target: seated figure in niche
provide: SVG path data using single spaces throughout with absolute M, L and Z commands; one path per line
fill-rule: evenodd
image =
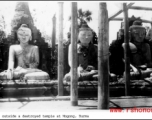
M 87 80 L 91 80 L 93 79 L 93 75 L 96 74 L 97 74 L 97 46 L 95 46 L 92 42 L 93 35 L 91 27 L 90 29 L 87 24 L 83 24 L 81 28 L 79 29 L 78 40 L 77 49 L 78 57 L 77 55 L 78 59 L 77 58 L 78 62 L 78 79 L 79 77 L 78 81 Z M 69 65 L 71 68 L 71 50 L 72 52 L 71 44 L 69 45 L 68 60 Z M 64 78 L 64 81 L 69 82 L 71 79 L 71 72 L 70 72 L 66 74 Z
M 30 40 L 32 40 L 32 35 L 31 31 L 26 24 L 22 24 L 17 31 L 17 36 L 20 43 L 19 45 L 11 45 L 9 50 L 9 54 L 8 69 L 0 74 L 0 78 L 3 79 L 22 79 L 24 78 L 26 80 L 47 80 L 49 79 L 49 75 L 45 72 L 37 68 L 39 64 L 39 51 L 37 46 L 31 45 L 29 43 Z M 16 63 L 17 67 L 15 69 L 15 65 Z
M 152 71 L 148 68 L 152 68 L 151 53 L 149 44 L 145 42 L 146 32 L 146 30 L 143 26 L 142 28 L 142 24 L 141 21 L 135 21 L 131 27 L 129 28 L 130 34 L 130 44 L 129 42 L 130 50 L 130 61 L 133 72 L 132 70 L 131 75 L 131 79 L 142 79 L 139 77 L 145 78 L 143 77 L 148 77 Z M 123 46 L 123 48 L 125 44 L 124 42 Z

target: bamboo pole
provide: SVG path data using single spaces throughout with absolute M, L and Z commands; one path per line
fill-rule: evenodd
M 77 2 L 72 2 L 71 5 L 72 9 L 71 10 L 71 49 L 72 47 L 71 55 L 72 53 L 71 57 L 72 55 L 71 66 L 71 102 L 72 106 L 77 106 L 78 104 L 78 94 L 77 83 L 78 79 L 77 72 L 77 63 L 78 65 L 77 60 L 77 25 L 78 27 L 77 18 Z
M 128 10 L 126 4 L 127 3 L 123 3 L 124 18 L 124 35 L 125 49 L 124 53 L 125 63 L 125 69 L 124 78 L 126 82 L 125 85 L 125 94 L 126 96 L 130 95 L 130 66 L 129 51 L 129 27 L 128 23 L 129 25 L 128 18 Z
M 63 40 L 63 2 L 60 2 L 58 3 L 59 7 L 59 32 L 58 47 L 58 94 L 59 96 L 63 96 L 63 81 L 64 73 L 64 69 L 63 60 L 64 62 L 63 53 L 64 55 L 63 48 L 63 42 L 62 44 Z
M 109 16 L 109 21 L 117 16 L 123 12 L 123 10 L 119 10 L 119 11 L 110 17 Z M 128 7 L 128 9 L 135 3 L 129 3 L 127 7 Z
M 128 9 L 140 10 L 152 11 L 152 8 L 146 7 L 133 6 L 132 6 Z
M 53 24 L 52 33 L 52 55 L 54 56 L 55 47 L 56 39 L 56 16 L 54 15 L 52 19 L 52 26 Z
M 98 47 L 98 76 L 99 74 L 98 81 L 98 109 L 109 109 L 109 65 L 108 67 L 109 63 L 109 26 L 108 17 L 107 4 L 105 2 L 101 2 L 100 4 L 99 2 L 99 28 Z

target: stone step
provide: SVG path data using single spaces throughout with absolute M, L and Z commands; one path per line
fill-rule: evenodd
M 1 88 L 0 92 L 0 96 L 1 98 L 10 97 L 16 97 L 21 96 L 19 97 L 30 96 L 57 96 L 58 94 L 58 90 L 57 86 L 47 87 L 43 86 L 41 87 L 32 87 L 16 88 Z M 78 92 L 79 98 L 86 97 L 97 97 L 97 88 L 95 88 L 90 86 L 86 87 L 80 87 L 79 85 L 78 90 Z M 137 95 L 141 96 L 139 95 L 148 96 L 152 96 L 152 88 L 150 89 L 146 88 L 142 89 L 138 88 L 131 88 L 131 95 Z M 110 96 L 124 96 L 125 94 L 125 88 L 114 87 L 110 87 Z M 70 86 L 64 86 L 64 94 L 65 96 L 70 95 Z
M 45 81 L 46 82 L 35 81 L 29 80 L 31 81 L 24 81 L 17 80 L 13 81 L 4 81 L 0 83 L 0 97 L 3 98 L 8 97 L 12 97 L 37 96 L 57 96 L 58 92 L 58 82 L 57 80 Z M 98 81 L 84 81 L 82 82 L 78 82 L 78 90 L 79 98 L 90 97 L 97 97 L 97 92 L 98 88 L 97 83 L 98 85 Z M 133 84 L 129 87 L 131 87 L 131 95 L 136 95 L 151 96 L 152 94 L 152 85 L 150 84 Z M 110 83 L 110 96 L 124 96 L 125 94 L 125 86 L 124 84 L 116 83 Z M 66 96 L 70 95 L 70 83 L 64 83 L 64 95 Z

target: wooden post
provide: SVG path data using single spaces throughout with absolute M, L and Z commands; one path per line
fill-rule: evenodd
M 59 32 L 58 47 L 58 95 L 61 96 L 63 95 L 63 81 L 64 73 L 64 69 L 63 60 L 64 62 L 63 53 L 64 55 L 63 48 L 63 2 L 59 2 L 58 5 L 59 3 Z
M 54 15 L 52 19 L 52 27 L 53 25 L 52 32 L 52 55 L 54 56 L 55 47 L 56 39 L 56 16 Z
M 77 24 L 78 26 L 77 21 L 77 4 L 76 2 L 72 2 L 71 5 L 72 5 L 71 8 L 72 6 L 71 13 L 71 49 L 72 47 L 71 55 L 72 53 L 71 57 L 72 55 L 71 66 L 71 102 L 72 106 L 77 106 L 78 104 L 78 96 L 77 83 L 78 79 L 77 72 L 77 27 L 78 29 Z
M 152 39 L 152 22 L 151 24 L 150 33 L 151 31 L 150 35 L 150 39 Z
M 107 6 L 105 2 L 100 2 L 102 3 L 99 3 L 99 29 L 98 46 L 98 76 L 99 74 L 98 81 L 98 109 L 109 109 L 109 28 L 108 15 Z
M 125 48 L 124 52 L 125 64 L 125 70 L 124 77 L 126 82 L 125 87 L 125 94 L 126 96 L 130 95 L 130 65 L 129 50 L 129 28 L 127 27 L 129 27 L 128 23 L 129 25 L 128 16 L 128 10 L 126 4 L 127 3 L 123 3 L 124 18 L 124 36 Z

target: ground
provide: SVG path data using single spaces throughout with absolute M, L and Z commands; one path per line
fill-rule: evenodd
M 110 98 L 109 104 L 110 110 L 98 110 L 97 107 L 98 104 L 97 99 L 92 99 L 78 100 L 78 106 L 73 106 L 71 105 L 70 96 L 66 97 L 62 98 L 58 97 L 54 98 L 50 97 L 44 97 L 36 98 L 32 97 L 26 98 L 4 98 L 0 99 L 0 119 L 6 119 L 10 118 L 19 119 L 40 119 L 38 118 L 45 119 L 73 119 L 99 119 L 108 118 L 106 119 L 112 118 L 116 118 L 120 119 L 125 117 L 126 118 L 145 118 L 145 116 L 141 114 L 145 111 L 151 115 L 152 111 L 152 99 L 151 97 L 135 96 L 128 97 Z M 138 116 L 131 113 L 139 113 Z
M 70 96 L 60 97 L 59 96 L 55 98 L 51 97 L 35 97 L 17 98 L 4 98 L 0 99 L 0 112 L 34 112 L 64 112 L 79 111 L 95 111 L 99 110 L 97 108 L 98 102 L 96 98 L 92 99 L 79 99 L 78 102 L 78 106 L 73 106 L 71 105 Z M 145 107 L 152 107 L 152 99 L 151 97 L 147 97 L 133 96 L 131 97 L 123 97 L 115 98 L 117 97 L 110 98 L 109 107 L 112 108 L 122 108 Z

